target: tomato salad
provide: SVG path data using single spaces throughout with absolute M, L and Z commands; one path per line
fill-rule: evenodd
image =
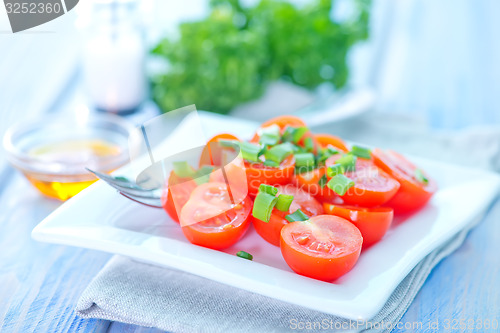
M 382 240 L 390 226 L 395 214 L 414 212 L 426 205 L 437 189 L 436 184 L 427 174 L 398 153 L 348 144 L 334 135 L 312 133 L 301 119 L 293 116 L 281 116 L 265 122 L 258 128 L 250 141 L 243 141 L 230 134 L 222 133 L 209 140 L 201 156 L 199 165 L 195 168 L 184 161 L 175 162 L 162 198 L 163 207 L 173 220 L 179 222 L 183 233 L 191 243 L 214 249 L 224 249 L 237 243 L 252 226 L 264 240 L 279 248 L 285 261 L 292 270 L 301 275 L 325 281 L 333 281 L 346 273 L 354 267 L 362 250 Z M 252 261 L 253 255 L 239 250 L 238 256 Z

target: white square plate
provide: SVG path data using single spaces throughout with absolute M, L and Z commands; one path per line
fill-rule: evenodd
M 369 320 L 380 310 L 396 287 L 415 265 L 434 249 L 443 244 L 485 211 L 498 192 L 500 184 L 500 177 L 495 174 L 421 159 L 412 159 L 438 182 L 439 190 L 424 209 L 403 221 L 396 221 L 383 240 L 363 252 L 353 270 L 333 283 L 322 282 L 295 274 L 288 267 L 282 258 L 279 249 L 267 243 L 251 229 L 239 243 L 223 252 L 192 245 L 184 237 L 178 225 L 170 219 L 163 210 L 145 207 L 128 200 L 101 181 L 93 185 L 61 206 L 34 229 L 32 235 L 36 240 L 88 248 L 127 256 L 159 265 L 168 266 L 236 287 L 320 311 L 356 320 Z M 249 137 L 257 124 L 232 118 L 200 113 L 209 136 L 220 132 L 234 133 L 240 137 Z M 239 249 L 253 254 L 254 261 L 243 260 L 234 255 Z

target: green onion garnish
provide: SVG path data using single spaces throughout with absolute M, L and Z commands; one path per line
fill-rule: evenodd
M 370 159 L 371 159 L 371 150 L 365 147 L 357 146 L 358 145 L 353 145 L 351 151 L 352 154 L 361 158 Z
M 322 187 L 320 188 L 324 188 L 324 187 L 328 182 L 327 176 L 325 175 L 323 175 L 318 182 L 318 184 Z
M 294 143 L 298 143 L 307 132 L 308 130 L 308 128 L 304 127 L 298 127 L 300 128 L 296 128 L 294 132 L 293 130 L 292 140 Z
M 340 158 L 336 160 L 336 164 L 341 164 L 346 172 L 352 171 L 351 172 L 356 170 L 356 163 L 357 157 L 351 154 L 346 154 Z
M 204 165 L 197 171 L 196 172 L 194 176 L 195 178 L 195 182 L 199 185 L 209 182 L 210 174 L 214 171 L 215 167 L 213 166 L 208 165 Z
M 339 150 L 330 145 L 328 146 L 324 149 L 324 153 L 326 153 L 330 156 L 336 154 L 340 153 L 339 152 Z
M 308 151 L 312 151 L 314 148 L 314 143 L 312 138 L 311 137 L 307 137 L 304 141 L 304 145 L 306 150 Z
M 277 144 L 280 140 L 281 139 L 279 126 L 275 125 L 270 125 L 272 126 L 266 127 L 261 129 L 259 143 L 262 145 L 273 145 Z
M 342 196 L 347 192 L 347 190 L 355 185 L 354 181 L 342 174 L 338 174 L 332 178 L 327 184 L 327 186 L 339 195 Z
M 342 165 L 337 163 L 327 168 L 326 175 L 331 178 L 332 177 L 336 176 L 338 174 L 343 174 L 345 171 L 344 167 Z
M 309 219 L 309 217 L 299 209 L 298 209 L 293 213 L 285 216 L 285 219 L 290 222 L 304 221 Z
M 195 173 L 193 169 L 189 164 L 187 161 L 174 161 L 173 164 L 174 173 L 178 176 L 182 178 L 188 178 L 193 177 Z
M 294 153 L 297 152 L 301 151 L 301 148 L 294 144 L 289 142 L 286 142 L 281 144 L 285 147 L 287 147 L 293 151 Z
M 249 260 L 253 260 L 253 256 L 249 253 L 244 251 L 238 251 L 236 254 L 236 256 Z
M 246 160 L 253 162 L 259 162 L 259 154 L 261 150 L 260 146 L 249 142 L 239 142 L 239 143 L 241 149 L 242 157 Z
M 273 209 L 277 202 L 278 198 L 268 193 L 259 191 L 254 201 L 254 204 L 252 212 L 253 217 L 254 217 L 265 222 L 269 222 L 271 215 Z
M 262 145 L 274 145 L 278 143 L 280 138 L 278 137 L 280 136 L 273 136 L 268 134 L 264 134 L 260 137 L 259 142 Z
M 331 156 L 339 153 L 339 151 L 331 146 L 328 146 L 327 148 L 321 149 L 317 157 L 317 161 L 318 165 L 322 164 Z
M 424 184 L 428 184 L 429 183 L 429 179 L 426 177 L 421 169 L 416 169 L 415 172 L 415 177 L 417 180 L 418 181 Z
M 287 212 L 289 209 L 294 197 L 293 195 L 281 194 L 278 197 L 278 199 L 275 207 L 279 210 L 285 212 Z
M 262 163 L 266 166 L 271 167 L 278 167 L 281 165 L 273 161 L 269 160 L 266 160 Z
M 274 146 L 268 150 L 264 153 L 266 160 L 270 160 L 275 162 L 279 164 L 287 157 L 292 154 L 293 154 L 293 149 L 287 144 L 280 144 L 275 146 Z
M 315 164 L 315 159 L 313 154 L 311 153 L 298 153 L 300 154 L 295 154 L 295 166 L 298 167 L 305 167 L 314 166 Z
M 262 192 L 270 194 L 274 196 L 278 193 L 278 189 L 275 187 L 270 185 L 264 184 L 260 184 L 258 191 L 258 192 Z
M 220 139 L 217 141 L 220 145 L 220 146 L 228 148 L 234 148 L 238 146 L 239 145 L 239 141 L 235 140 L 225 139 Z

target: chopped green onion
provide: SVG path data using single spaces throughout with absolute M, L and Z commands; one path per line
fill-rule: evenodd
M 346 172 L 351 171 L 355 171 L 356 169 L 356 163 L 357 157 L 351 154 L 347 154 L 336 160 L 336 164 L 341 164 Z
M 429 180 L 425 175 L 421 169 L 416 169 L 415 172 L 415 177 L 417 180 L 418 181 L 424 184 L 428 184 L 429 182 Z
M 307 133 L 308 129 L 307 127 L 298 127 L 300 128 L 296 128 L 294 132 L 293 130 L 292 140 L 294 143 L 298 143 L 306 133 Z
M 275 207 L 279 210 L 285 212 L 287 212 L 289 209 L 294 197 L 293 195 L 281 194 L 278 197 L 278 199 Z
M 347 190 L 355 185 L 355 182 L 349 178 L 342 174 L 338 174 L 332 178 L 327 184 L 327 186 L 339 195 L 342 196 L 347 192 Z
M 351 151 L 352 154 L 361 158 L 370 159 L 371 159 L 371 150 L 365 147 L 357 146 L 358 145 L 353 145 Z
M 214 171 L 215 167 L 213 166 L 207 165 L 203 165 L 195 174 L 195 182 L 199 185 L 209 182 L 210 174 Z
M 268 150 L 264 153 L 266 160 L 270 160 L 275 162 L 279 164 L 287 157 L 292 154 L 293 154 L 293 150 L 289 145 L 285 144 L 281 144 L 274 146 Z
M 239 145 L 239 141 L 235 140 L 225 139 L 219 139 L 217 142 L 221 145 L 219 146 L 230 148 L 234 148 L 238 146 Z
M 262 163 L 266 166 L 271 167 L 278 167 L 281 166 L 277 163 L 273 161 L 269 160 L 266 160 Z
M 314 145 L 313 140 L 311 137 L 307 137 L 304 141 L 304 144 L 307 151 L 312 151 L 314 149 Z
M 249 260 L 253 260 L 253 256 L 249 253 L 244 251 L 238 251 L 236 254 L 236 256 Z
M 308 131 L 308 127 L 298 127 L 288 126 L 285 130 L 283 134 L 283 140 L 289 142 L 298 143 L 302 138 Z
M 278 193 L 278 189 L 275 187 L 270 185 L 264 184 L 260 184 L 258 191 L 270 194 L 274 196 Z
M 273 136 L 266 133 L 260 137 L 259 142 L 262 145 L 269 145 L 271 146 L 277 144 L 279 141 L 279 136 Z
M 291 148 L 290 149 L 294 152 L 298 152 L 302 149 L 301 148 L 294 144 L 289 142 L 286 142 L 281 144 L 282 145 L 285 147 Z
M 293 213 L 285 216 L 285 219 L 290 222 L 304 221 L 309 219 L 309 217 L 299 209 L 298 209 Z
M 264 192 L 258 192 L 258 193 L 254 201 L 254 204 L 252 212 L 252 216 L 256 218 L 265 222 L 269 222 L 271 215 L 273 209 L 277 202 L 278 198 L 268 193 Z
M 326 175 L 323 175 L 318 182 L 318 184 L 322 187 L 320 188 L 325 188 L 323 187 L 327 184 L 328 180 Z
M 178 176 L 182 178 L 188 178 L 193 177 L 195 173 L 193 169 L 189 164 L 187 161 L 174 161 L 173 164 L 174 173 Z
M 280 137 L 280 128 L 278 125 L 274 124 L 260 129 L 259 132 L 260 130 L 259 134 L 262 135 L 267 134 Z
M 320 150 L 317 157 L 317 163 L 318 165 L 322 164 L 331 156 L 339 153 L 339 151 L 331 146 L 329 146 Z
M 259 162 L 259 154 L 261 150 L 260 146 L 257 145 L 249 142 L 240 142 L 239 144 L 241 149 L 242 157 L 247 160 L 253 162 Z
M 314 156 L 312 153 L 298 153 L 300 154 L 295 154 L 295 166 L 298 167 L 306 167 L 313 166 L 315 165 L 315 161 Z
M 269 126 L 261 129 L 259 135 L 260 133 L 260 137 L 259 142 L 262 145 L 273 145 L 277 144 L 280 140 L 281 139 L 279 126 L 278 126 L 274 124 L 274 125 Z
M 338 164 L 338 163 L 328 167 L 326 173 L 329 178 L 336 176 L 338 174 L 343 174 L 345 171 L 344 167 L 340 164 Z
M 339 150 L 330 145 L 328 145 L 325 149 L 324 147 L 324 152 L 326 152 L 330 155 L 329 156 L 336 154 L 340 153 L 339 152 Z

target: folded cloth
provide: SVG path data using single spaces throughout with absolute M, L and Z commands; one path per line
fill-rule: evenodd
M 326 314 L 232 287 L 184 272 L 150 265 L 119 256 L 114 256 L 84 291 L 76 307 L 78 315 L 85 318 L 98 318 L 144 326 L 155 327 L 171 332 L 281 332 L 293 330 L 301 323 L 318 323 L 344 331 L 391 332 L 391 325 L 397 324 L 413 300 L 433 268 L 444 258 L 460 246 L 470 228 L 461 231 L 445 244 L 428 255 L 411 271 L 395 290 L 380 312 L 372 319 L 366 322 L 358 322 Z M 374 324 L 383 322 L 383 328 Z
M 397 324 L 413 300 L 433 268 L 442 259 L 459 247 L 473 223 L 442 246 L 429 254 L 411 271 L 395 290 L 379 313 L 367 322 L 352 322 L 346 319 L 322 313 L 228 286 L 180 271 L 153 266 L 118 256 L 113 257 L 82 294 L 76 308 L 78 315 L 87 318 L 100 318 L 157 328 L 175 332 L 277 332 L 294 330 L 301 323 L 320 323 L 334 329 L 339 328 L 343 331 L 390 332 L 392 325 Z M 476 167 L 500 171 L 500 132 L 499 128 L 470 130 L 451 134 L 431 132 L 414 120 L 403 117 L 390 117 L 386 115 L 374 114 L 360 119 L 326 128 L 352 140 L 378 146 L 387 147 L 435 159 L 467 165 L 472 160 Z M 474 147 L 464 156 L 464 146 Z M 384 325 L 373 325 L 383 321 Z

